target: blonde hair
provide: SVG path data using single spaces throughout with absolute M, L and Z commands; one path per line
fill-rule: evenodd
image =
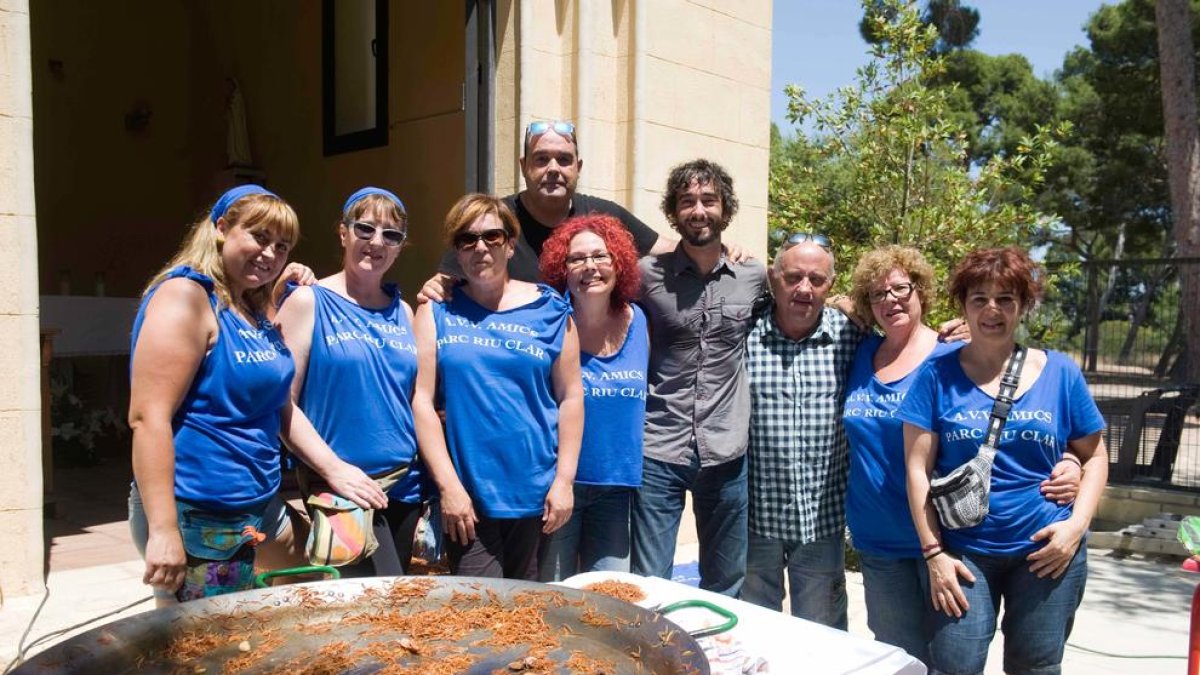
M 169 270 L 185 265 L 212 279 L 219 306 L 228 307 L 234 304 L 229 288 L 222 256 L 223 237 L 207 212 L 203 219 L 194 224 L 179 250 L 163 268 L 152 278 L 143 292 L 143 296 L 166 280 Z M 230 229 L 239 226 L 251 232 L 264 231 L 294 245 L 300 234 L 298 219 L 293 209 L 282 198 L 267 194 L 252 194 L 239 199 L 228 208 L 223 216 Z M 246 292 L 242 299 L 257 314 L 267 309 L 272 289 L 270 283 Z
M 923 312 L 929 311 L 935 298 L 934 280 L 935 272 L 920 252 L 915 248 L 890 245 L 866 253 L 860 258 L 852 275 L 850 295 L 854 303 L 856 313 L 871 325 L 876 324 L 869 297 L 871 286 L 886 278 L 893 270 L 900 270 L 908 275 L 916 290 Z
M 390 198 L 379 194 L 368 194 L 356 200 L 353 204 L 342 216 L 338 224 L 347 226 L 363 217 L 366 213 L 375 208 L 388 216 L 397 224 L 407 230 L 407 214 L 402 205 Z
M 471 193 L 461 198 L 452 206 L 445 219 L 445 230 L 446 244 L 453 249 L 455 237 L 484 215 L 490 214 L 499 218 L 511 241 L 520 238 L 520 225 L 512 211 L 501 198 L 481 193 Z

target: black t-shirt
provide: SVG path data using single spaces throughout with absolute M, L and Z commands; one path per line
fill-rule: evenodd
M 504 200 L 517 217 L 521 228 L 521 235 L 513 256 L 509 261 L 508 270 L 511 279 L 537 283 L 540 279 L 538 259 L 546 240 L 552 235 L 554 228 L 547 227 L 535 219 L 522 203 L 518 194 L 512 194 Z M 658 233 L 621 206 L 611 201 L 587 195 L 575 193 L 568 217 L 593 213 L 613 216 L 622 222 L 631 234 L 639 255 L 647 255 L 659 237 Z M 443 257 L 439 270 L 460 277 L 462 272 L 458 267 L 454 251 L 448 251 Z

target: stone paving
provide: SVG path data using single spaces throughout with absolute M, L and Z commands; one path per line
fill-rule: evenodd
M 1066 651 L 1063 672 L 1068 675 L 1133 673 L 1155 675 L 1184 672 L 1189 630 L 1189 602 L 1199 577 L 1179 571 L 1179 561 L 1140 557 L 1120 557 L 1109 550 L 1090 550 L 1090 572 L 1087 591 Z M 126 521 L 123 490 L 112 487 L 127 484 L 129 467 L 116 464 L 60 472 L 56 485 L 61 495 L 56 505 L 58 518 L 47 520 L 49 547 L 49 596 L 30 634 L 31 639 L 132 603 L 137 603 L 114 618 L 152 609 L 149 589 L 141 584 L 142 564 L 130 541 Z M 17 644 L 42 597 L 5 598 L 0 615 L 0 668 L 16 655 Z M 870 637 L 865 620 L 861 575 L 849 573 L 850 632 Z M 689 508 L 680 533 L 676 562 L 696 561 L 697 548 Z M 996 637 L 986 673 L 1001 673 L 1002 637 Z M 1111 655 L 1172 658 L 1117 658 Z

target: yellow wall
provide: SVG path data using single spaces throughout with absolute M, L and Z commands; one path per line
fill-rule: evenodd
M 107 294 L 132 296 L 178 245 L 187 226 L 218 193 L 224 180 L 226 77 L 238 78 L 245 98 L 253 156 L 271 188 L 289 200 L 300 214 L 305 237 L 293 257 L 326 274 L 335 270 L 340 259 L 332 229 L 344 197 L 363 184 L 378 184 L 396 191 L 409 207 L 412 247 L 402 255 L 392 273 L 411 297 L 437 264 L 442 216 L 463 190 L 465 153 L 461 99 L 464 58 L 464 3 L 394 3 L 390 4 L 389 113 L 390 141 L 385 147 L 326 157 L 322 155 L 321 3 L 311 0 L 214 0 L 201 3 L 181 0 L 127 0 L 99 3 L 88 0 L 60 0 L 31 7 L 40 282 L 43 294 L 56 294 L 68 275 L 72 294 L 93 294 L 98 273 L 103 275 Z M 125 116 L 141 100 L 152 112 L 143 131 L 126 131 Z

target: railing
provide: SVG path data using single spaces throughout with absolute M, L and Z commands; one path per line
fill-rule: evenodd
M 1029 323 L 1032 342 L 1062 350 L 1077 359 L 1108 425 L 1105 438 L 1110 458 L 1110 483 L 1141 484 L 1200 490 L 1200 383 L 1186 380 L 1186 341 L 1200 337 L 1187 334 L 1184 317 L 1200 313 L 1200 307 L 1183 307 L 1179 273 L 1194 270 L 1200 258 L 1091 261 L 1070 266 L 1051 266 L 1051 283 L 1043 303 Z

